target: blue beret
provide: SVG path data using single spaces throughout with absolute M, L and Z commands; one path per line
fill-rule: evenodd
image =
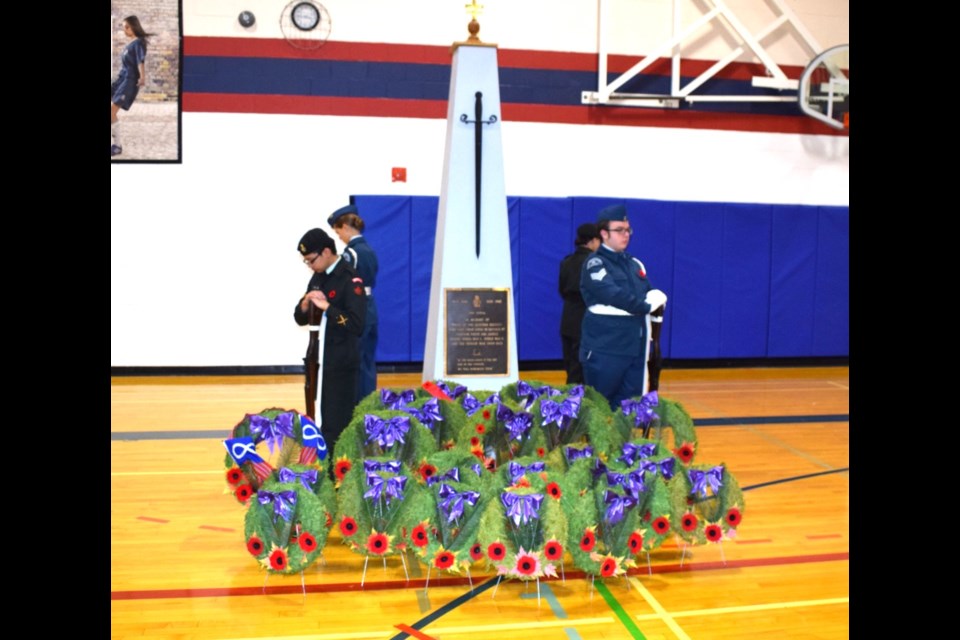
M 602 224 L 607 221 L 627 221 L 627 214 L 625 205 L 621 204 L 615 204 L 607 207 L 601 210 L 598 214 L 597 224 Z
M 358 214 L 358 210 L 357 207 L 351 204 L 340 208 L 335 211 L 328 217 L 327 221 L 328 225 L 333 226 L 335 221 L 341 217 L 348 214 Z

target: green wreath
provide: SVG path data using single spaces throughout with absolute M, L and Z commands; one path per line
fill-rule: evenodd
M 677 524 L 675 529 L 680 537 L 691 544 L 705 544 L 709 542 L 719 542 L 725 537 L 730 538 L 736 535 L 735 530 L 740 523 L 745 509 L 743 495 L 738 483 L 725 464 L 718 465 L 695 464 L 675 478 L 676 482 L 671 485 L 674 504 L 682 505 L 682 511 L 676 517 Z

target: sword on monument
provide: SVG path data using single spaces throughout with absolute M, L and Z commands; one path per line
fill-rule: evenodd
M 475 131 L 475 246 L 476 256 L 479 257 L 480 249 L 481 214 L 481 186 L 482 164 L 482 124 L 494 124 L 498 119 L 496 115 L 492 115 L 486 120 L 482 120 L 482 92 L 476 91 L 475 96 L 475 120 L 469 120 L 467 114 L 461 114 L 460 121 L 467 124 L 474 124 Z
M 651 319 L 650 329 L 651 347 L 650 355 L 647 364 L 649 384 L 649 391 L 659 391 L 659 379 L 662 366 L 662 360 L 660 340 L 664 310 L 664 306 L 660 306 L 655 310 L 650 313 Z M 653 422 L 653 420 L 644 426 L 643 434 L 643 438 L 648 438 Z
M 323 311 L 310 302 L 308 312 L 308 323 L 310 327 L 307 351 L 304 359 L 305 383 L 304 388 L 306 408 L 306 414 L 315 421 L 317 417 L 315 404 L 319 382 L 318 377 L 320 364 L 319 359 L 319 327 Z

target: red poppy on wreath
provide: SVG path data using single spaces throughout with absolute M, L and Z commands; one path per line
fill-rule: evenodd
M 709 524 L 705 529 L 705 535 L 707 540 L 711 542 L 718 542 L 722 539 L 723 535 L 722 528 L 717 524 Z
M 528 554 L 524 554 L 517 557 L 516 566 L 515 568 L 518 573 L 522 575 L 531 575 L 538 569 L 538 563 L 536 558 Z
M 476 432 L 481 435 L 485 433 L 485 425 L 481 423 L 477 423 L 475 426 Z
M 425 481 L 437 473 L 437 469 L 434 465 L 424 462 L 418 467 L 418 473 L 421 479 Z
M 471 546 L 470 551 L 470 555 L 473 561 L 478 561 L 483 558 L 483 551 L 482 546 L 478 541 Z
M 685 441 L 680 447 L 674 450 L 674 452 L 679 459 L 685 464 L 689 464 L 693 458 L 694 454 L 694 444 Z
M 286 553 L 281 549 L 276 549 L 270 556 L 269 560 L 271 568 L 277 571 L 281 571 L 287 568 L 288 564 Z
M 696 516 L 692 513 L 687 513 L 682 516 L 681 525 L 684 531 L 690 532 L 695 530 L 698 524 L 698 520 Z
M 263 542 L 259 538 L 255 536 L 251 536 L 247 542 L 247 548 L 248 552 L 255 556 L 259 555 L 263 552 L 264 548 Z
M 482 462 L 486 461 L 485 460 L 485 456 L 482 447 L 477 446 L 470 449 L 470 453 L 476 457 Z
M 419 523 L 411 532 L 410 538 L 414 546 L 421 548 L 425 546 L 429 543 L 429 539 L 426 528 L 426 523 Z
M 537 456 L 542 458 L 545 454 L 545 450 L 543 447 L 539 447 L 538 449 L 537 447 Z
M 521 487 L 528 488 L 531 486 L 529 481 L 525 475 L 519 478 L 512 486 L 520 488 Z
M 329 512 L 325 512 L 325 528 L 330 528 L 333 524 L 332 517 L 330 513 Z
M 437 569 L 442 570 L 449 569 L 454 563 L 455 557 L 453 553 L 443 550 L 436 555 L 434 559 L 434 565 Z
M 317 543 L 315 537 L 308 532 L 303 532 L 298 538 L 298 543 L 301 549 L 306 553 L 310 553 L 317 549 Z
M 477 436 L 473 436 L 472 438 L 471 436 L 470 443 L 471 447 L 478 447 L 480 444 L 480 440 Z
M 614 558 L 610 557 L 606 557 L 603 561 L 600 568 L 600 572 L 601 576 L 605 577 L 609 577 L 615 575 L 618 567 L 618 563 Z
M 483 418 L 489 420 L 491 416 L 489 409 L 484 409 L 482 413 Z
M 659 534 L 663 535 L 669 532 L 670 528 L 670 524 L 668 520 L 664 515 L 655 519 L 652 524 L 653 529 Z
M 374 529 L 367 541 L 366 547 L 369 552 L 376 555 L 382 555 L 389 551 L 389 539 L 385 534 L 376 532 Z
M 336 297 L 336 292 L 335 290 L 331 290 L 328 294 L 327 292 L 327 298 L 331 299 L 335 297 Z
M 634 531 L 628 539 L 627 544 L 629 550 L 635 555 L 639 553 L 642 549 L 643 541 L 642 532 L 638 531 Z
M 643 519 L 644 522 L 649 522 L 651 518 L 651 512 L 647 510 L 644 514 Z
M 342 456 L 336 463 L 334 469 L 335 477 L 339 480 L 343 480 L 346 473 L 350 471 L 352 467 L 352 463 L 346 456 Z
M 545 489 L 548 495 L 549 495 L 558 501 L 561 498 L 562 492 L 559 486 L 556 482 L 552 482 L 547 485 Z
M 345 537 L 349 537 L 353 535 L 357 532 L 357 524 L 353 518 L 348 517 L 344 517 L 341 521 L 339 527 L 341 532 Z
M 736 507 L 732 507 L 734 508 L 729 509 L 725 517 L 725 519 L 729 526 L 734 528 L 738 526 L 742 519 L 742 515 L 740 511 Z
M 487 549 L 487 554 L 489 558 L 496 561 L 501 560 L 505 557 L 506 550 L 504 545 L 500 542 L 494 542 L 489 545 Z
M 442 449 L 444 450 L 448 450 L 452 449 L 455 445 L 456 443 L 451 439 L 444 443 L 443 442 Z
M 226 476 L 228 483 L 232 485 L 236 485 L 244 479 L 244 475 L 242 471 L 237 467 L 233 467 L 227 471 Z
M 596 542 L 594 527 L 588 527 L 582 536 L 580 542 L 580 549 L 588 553 L 594 549 Z
M 560 560 L 563 555 L 563 547 L 561 543 L 555 540 L 549 540 L 544 547 L 544 554 L 547 560 Z
M 241 502 L 247 502 L 253 494 L 253 489 L 252 485 L 248 484 L 244 484 L 235 489 L 235 495 L 237 499 Z

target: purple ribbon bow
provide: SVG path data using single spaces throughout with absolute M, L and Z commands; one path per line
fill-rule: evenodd
M 630 399 L 625 399 L 621 401 L 621 408 L 624 415 L 629 415 L 636 411 L 635 422 L 635 427 L 648 424 L 658 417 L 652 408 L 658 405 L 658 395 L 656 389 L 646 394 L 638 401 Z
M 576 397 L 569 397 L 560 403 L 552 400 L 542 400 L 540 409 L 544 425 L 556 422 L 560 430 L 569 425 L 571 421 L 577 418 L 581 402 L 580 398 Z
M 621 496 L 614 492 L 608 490 L 605 494 L 605 503 L 609 505 L 606 511 L 605 516 L 606 521 L 612 526 L 624 518 L 626 509 L 637 505 L 637 500 L 630 496 Z
M 258 463 L 264 460 L 255 452 L 255 444 L 253 438 L 249 436 L 244 437 L 228 439 L 222 441 L 228 453 L 239 466 L 245 462 Z
M 475 472 L 478 477 L 481 477 L 483 472 L 483 467 L 480 463 L 476 463 L 471 466 L 471 469 Z
M 294 416 L 293 412 L 286 412 L 277 415 L 273 420 L 259 415 L 252 415 L 250 419 L 250 431 L 257 443 L 266 439 L 271 456 L 274 452 L 274 444 L 279 449 L 284 437 L 295 438 L 294 434 L 293 421 Z
M 650 460 L 645 460 L 641 461 L 640 468 L 644 471 L 648 471 L 655 475 L 659 472 L 663 476 L 665 480 L 670 480 L 674 474 L 674 470 L 675 458 L 670 457 L 663 460 L 658 463 Z
M 584 394 L 584 389 L 583 385 L 576 385 L 567 392 L 568 398 L 583 398 Z
M 482 406 L 476 398 L 469 393 L 465 393 L 463 397 L 462 405 L 468 417 L 471 416 Z
M 632 466 L 638 458 L 647 458 L 653 455 L 656 449 L 656 443 L 650 443 L 639 445 L 628 442 L 623 445 L 623 455 L 616 460 L 621 461 L 628 466 Z
M 582 448 L 579 448 L 571 446 L 566 447 L 565 451 L 568 463 L 571 463 L 578 459 L 591 457 L 594 454 L 592 446 L 587 445 Z
M 287 467 L 282 467 L 279 472 L 278 477 L 279 481 L 284 483 L 300 481 L 303 487 L 310 491 L 313 491 L 313 486 L 318 482 L 318 472 L 315 468 L 299 473 Z
M 517 395 L 518 399 L 525 399 L 524 408 L 529 408 L 535 402 L 538 397 L 546 395 L 547 396 L 562 395 L 559 391 L 554 389 L 548 385 L 545 385 L 536 389 L 522 380 L 517 383 Z
M 497 410 L 497 420 L 503 422 L 509 433 L 509 439 L 521 440 L 532 425 L 532 415 L 525 412 L 520 412 L 514 413 L 507 405 L 499 404 Z
M 443 474 L 436 474 L 426 479 L 427 486 L 432 486 L 432 485 L 445 480 L 449 480 L 457 482 L 460 481 L 458 468 L 454 467 Z
M 467 391 L 466 387 L 462 385 L 457 385 L 452 391 L 445 381 L 442 381 L 437 382 L 437 386 L 452 399 L 456 400 L 459 396 Z
M 369 459 L 365 459 L 363 462 L 365 473 L 381 472 L 400 473 L 401 469 L 401 460 L 396 460 L 381 462 Z
M 395 411 L 401 409 L 406 405 L 414 401 L 415 397 L 415 392 L 411 389 L 403 391 L 399 394 L 389 389 L 385 388 L 381 390 L 381 400 L 384 406 Z
M 507 468 L 512 483 L 515 482 L 527 472 L 540 472 L 545 470 L 545 463 L 542 461 L 533 462 L 526 466 L 513 461 L 511 461 Z
M 398 442 L 405 443 L 404 437 L 410 427 L 410 418 L 406 416 L 396 416 L 385 421 L 377 415 L 367 414 L 364 419 L 365 430 L 368 435 L 365 444 L 374 441 L 384 450 L 388 449 Z
M 425 403 L 421 409 L 417 409 L 413 407 L 407 407 L 403 409 L 408 412 L 419 420 L 423 424 L 432 431 L 433 430 L 435 421 L 444 421 L 439 409 L 438 399 L 432 398 Z
M 385 480 L 377 473 L 368 473 L 366 479 L 367 484 L 370 488 L 364 493 L 363 497 L 375 500 L 379 499 L 383 494 L 387 506 L 393 498 L 403 500 L 403 492 L 407 480 L 407 476 L 393 476 Z
M 607 467 L 605 463 L 597 456 L 594 467 L 591 472 L 595 480 L 600 476 L 607 472 Z
M 466 505 L 474 506 L 480 496 L 479 492 L 473 491 L 458 492 L 452 487 L 446 484 L 442 484 L 439 489 L 438 496 L 442 501 L 439 505 L 442 513 L 446 516 L 448 524 L 462 516 Z
M 723 466 L 719 465 L 705 472 L 701 470 L 692 469 L 687 473 L 692 484 L 691 495 L 699 491 L 703 497 L 707 497 L 707 488 L 709 487 L 716 494 L 722 484 L 721 480 L 723 471 Z
M 266 506 L 272 502 L 274 510 L 274 524 L 277 520 L 277 516 L 281 517 L 287 522 L 291 521 L 297 498 L 296 492 L 292 490 L 273 492 L 260 490 L 257 495 L 260 504 Z
M 487 405 L 500 404 L 501 400 L 500 397 L 499 392 L 497 392 L 486 398 L 482 404 L 486 406 Z
M 627 493 L 635 499 L 639 501 L 639 494 L 646 491 L 645 480 L 645 472 L 642 470 L 636 470 L 629 473 L 620 484 L 623 486 Z
M 542 501 L 544 497 L 543 494 L 538 494 L 518 495 L 508 492 L 503 492 L 501 495 L 501 501 L 507 510 L 507 517 L 512 519 L 517 527 L 531 520 L 540 518 L 538 512 Z

